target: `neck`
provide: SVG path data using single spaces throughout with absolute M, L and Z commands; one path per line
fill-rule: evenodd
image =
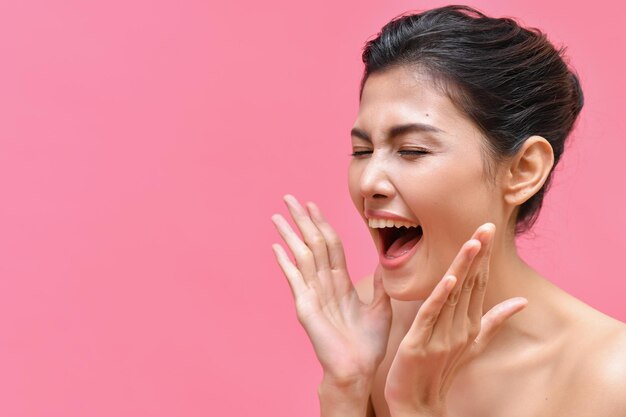
M 537 280 L 542 278 L 528 265 L 522 260 L 518 253 L 514 241 L 510 240 L 506 242 L 494 242 L 494 246 L 489 267 L 489 279 L 486 291 L 483 312 L 486 312 L 497 304 L 509 298 L 519 296 L 528 298 L 531 294 L 531 287 L 535 285 Z
M 483 308 L 483 315 L 496 305 L 507 299 L 520 296 L 526 298 L 529 302 L 527 307 L 507 320 L 490 345 L 499 346 L 508 345 L 510 341 L 518 344 L 522 338 L 531 342 L 545 340 L 546 335 L 557 333 L 560 324 L 558 315 L 552 302 L 560 298 L 561 291 L 544 278 L 521 259 L 517 251 L 514 239 L 509 239 L 505 242 L 496 242 L 491 259 L 489 277 Z
M 558 304 L 562 299 L 563 292 L 544 278 L 521 259 L 518 254 L 514 239 L 506 239 L 502 236 L 500 241 L 496 240 L 491 258 L 489 277 L 483 307 L 483 315 L 496 305 L 507 299 L 520 296 L 528 299 L 529 303 L 525 309 L 508 319 L 490 343 L 488 349 L 494 353 L 498 351 L 506 351 L 514 346 L 519 346 L 521 342 L 525 340 L 530 343 L 541 342 L 551 335 L 555 335 L 562 326 L 565 319 L 562 314 L 558 314 Z M 422 301 L 404 301 L 392 300 L 394 304 L 394 320 L 398 320 L 408 330 Z

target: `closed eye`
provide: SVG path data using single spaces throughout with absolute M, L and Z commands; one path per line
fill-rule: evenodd
M 429 152 L 421 150 L 399 150 L 401 151 L 397 151 L 402 155 L 419 156 L 424 155 L 429 153 Z
M 401 154 L 401 155 L 412 156 L 420 156 L 425 155 L 429 153 L 428 151 L 418 150 L 401 150 L 397 152 Z M 361 151 L 354 151 L 354 152 L 349 155 L 353 157 L 358 157 L 371 154 L 373 152 L 370 150 L 365 150 Z
M 350 154 L 350 156 L 355 157 L 363 156 L 364 155 L 370 154 L 373 152 L 368 150 L 366 151 L 354 151 L 354 152 Z

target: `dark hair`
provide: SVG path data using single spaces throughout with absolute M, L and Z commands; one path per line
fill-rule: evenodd
M 553 171 L 564 149 L 564 144 L 584 103 L 583 94 L 577 77 L 568 67 L 564 59 L 564 46 L 557 51 L 540 30 L 533 28 L 524 28 L 511 18 L 491 18 L 468 6 L 451 5 L 415 14 L 397 16 L 384 26 L 375 39 L 366 42 L 362 57 L 365 67 L 360 89 L 359 98 L 369 75 L 389 69 L 404 66 L 424 71 L 440 83 L 453 102 L 477 124 L 485 136 L 486 170 L 491 171 L 493 161 L 501 161 L 517 152 L 526 139 L 533 135 L 543 136 L 551 145 L 554 153 L 554 165 L 542 189 L 521 205 L 517 214 L 515 231 L 516 235 L 529 230 L 536 221 L 545 193 L 549 187 Z

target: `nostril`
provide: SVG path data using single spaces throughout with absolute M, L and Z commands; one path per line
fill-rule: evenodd
M 384 172 L 380 169 L 375 171 L 370 171 L 361 175 L 360 182 L 360 193 L 364 198 L 375 199 L 386 199 L 394 196 L 394 188 Z

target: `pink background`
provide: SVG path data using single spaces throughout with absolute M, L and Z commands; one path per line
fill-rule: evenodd
M 447 4 L 440 1 L 272 1 L 247 3 L 204 1 L 56 1 L 24 0 L 0 4 L 0 327 L 0 412 L 1 416 L 317 416 L 316 386 L 321 374 L 308 340 L 296 319 L 288 286 L 274 260 L 270 244 L 280 240 L 269 218 L 275 212 L 287 213 L 280 197 L 289 192 L 304 200 L 316 201 L 342 235 L 354 279 L 371 272 L 376 262 L 370 238 L 349 201 L 346 182 L 350 128 L 357 113 L 362 46 L 386 21 L 406 10 Z M 547 31 L 553 41 L 567 43 L 572 63 L 580 74 L 587 101 L 578 129 L 558 171 L 533 239 L 520 241 L 527 261 L 566 290 L 613 317 L 626 321 L 624 258 L 626 246 L 625 186 L 626 79 L 623 75 L 625 35 L 619 1 L 585 3 L 562 0 L 484 1 L 470 3 L 491 14 L 512 16 Z

